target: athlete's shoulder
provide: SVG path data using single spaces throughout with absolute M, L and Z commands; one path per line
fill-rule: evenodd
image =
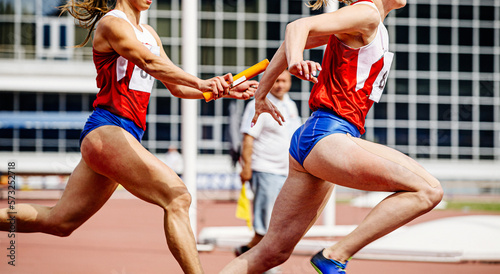
M 140 24 L 142 25 L 140 26 L 145 28 L 154 35 L 157 36 L 157 34 L 154 28 L 147 24 Z
M 381 21 L 381 15 L 379 11 L 375 5 L 370 1 L 364 1 L 360 2 L 357 2 L 354 4 L 344 8 L 343 9 L 350 12 L 351 14 L 356 16 L 351 17 L 351 21 L 352 20 L 357 23 L 360 29 L 365 29 L 372 30 L 377 28 Z
M 104 17 L 100 19 L 99 23 L 97 25 L 96 31 L 102 30 L 105 33 L 114 33 L 119 32 L 125 28 L 132 28 L 132 26 L 124 19 L 119 17 L 113 16 L 104 16 Z
M 145 29 L 154 37 L 160 47 L 162 45 L 161 40 L 159 36 L 155 30 L 154 28 L 149 25 L 145 24 L 141 24 L 141 28 L 142 27 Z
M 110 41 L 121 40 L 123 36 L 128 31 L 123 31 L 132 27 L 126 21 L 120 18 L 113 16 L 104 16 L 97 25 L 94 35 L 93 46 L 96 51 L 103 52 L 109 52 L 114 51 L 111 46 Z M 132 29 L 129 30 L 133 31 Z
M 353 48 L 358 48 L 369 43 L 374 39 L 381 21 L 381 16 L 376 7 L 370 2 L 360 2 L 362 3 L 352 5 L 339 9 L 338 12 L 342 14 L 342 17 L 347 18 L 345 23 L 347 31 L 336 35 L 339 40 Z M 368 3 L 371 5 L 365 4 L 360 4 L 363 3 Z M 336 41 L 334 39 L 329 41 Z
M 377 7 L 373 2 L 369 1 L 361 1 L 363 2 L 358 2 L 352 5 L 351 7 L 355 9 L 359 16 L 363 18 L 367 21 L 376 23 L 380 23 L 381 19 L 381 13 Z

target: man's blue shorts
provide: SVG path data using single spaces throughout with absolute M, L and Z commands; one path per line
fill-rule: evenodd
M 96 108 L 93 112 L 88 118 L 80 137 L 80 145 L 87 134 L 93 130 L 99 127 L 107 125 L 111 125 L 120 127 L 124 129 L 131 134 L 133 135 L 140 143 L 144 134 L 144 130 L 136 125 L 134 122 L 128 119 L 120 117 L 108 111 L 101 108 Z
M 340 117 L 332 111 L 324 109 L 319 109 L 312 113 L 304 125 L 303 125 L 296 130 L 292 138 L 289 150 L 292 157 L 302 165 L 307 156 L 318 141 L 327 136 L 336 133 L 348 133 L 354 137 L 360 137 L 361 135 L 356 126 Z

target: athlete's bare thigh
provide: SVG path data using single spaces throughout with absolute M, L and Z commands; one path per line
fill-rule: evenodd
M 166 206 L 165 202 L 172 199 L 178 195 L 185 193 L 186 187 L 175 172 L 148 151 L 130 134 L 121 128 L 114 126 L 103 126 L 94 130 L 88 134 L 82 143 L 82 156 L 86 163 L 95 171 L 121 184 L 129 191 L 136 196 L 144 200 L 162 206 Z
M 117 186 L 116 182 L 96 173 L 88 167 L 82 159 L 71 175 L 61 198 L 56 205 L 50 212 L 50 220 L 57 223 L 64 223 L 74 228 L 78 227 L 82 224 L 100 209 L 113 193 Z
M 371 191 L 416 191 L 424 187 L 435 187 L 439 186 L 439 182 L 426 171 L 415 161 L 402 153 L 388 147 L 357 138 L 344 134 L 333 134 L 324 138 L 316 144 L 304 162 L 304 168 L 313 175 L 336 184 L 357 189 Z

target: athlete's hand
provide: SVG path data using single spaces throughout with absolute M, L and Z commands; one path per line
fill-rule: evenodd
M 258 99 L 258 97 L 255 101 L 255 114 L 252 120 L 251 124 L 252 128 L 257 122 L 259 115 L 265 112 L 270 113 L 273 118 L 281 125 L 285 120 L 283 116 L 276 106 L 269 100 L 268 100 L 266 96 L 264 99 Z
M 201 81 L 201 84 L 199 89 L 203 92 L 212 92 L 214 97 L 214 99 L 216 99 L 220 98 L 229 93 L 230 85 L 231 85 L 233 81 L 232 75 L 233 74 L 229 73 L 223 76 L 217 76 L 210 79 L 204 80 Z
M 300 79 L 313 82 L 313 83 L 317 83 L 318 82 L 317 77 L 318 76 L 320 71 L 321 71 L 321 66 L 319 63 L 312 61 L 308 60 L 304 61 L 304 60 L 299 62 L 291 64 L 288 68 L 289 72 L 294 75 Z
M 245 100 L 253 97 L 258 87 L 259 83 L 260 82 L 253 80 L 249 80 L 251 81 L 246 81 L 240 84 L 235 87 L 230 89 L 228 95 L 224 96 L 224 97 L 228 98 L 241 99 Z

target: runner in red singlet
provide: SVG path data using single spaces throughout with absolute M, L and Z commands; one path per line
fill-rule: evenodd
M 188 214 L 191 198 L 185 185 L 176 173 L 142 146 L 140 142 L 146 128 L 146 114 L 154 79 L 161 81 L 175 97 L 193 99 L 203 99 L 202 93 L 208 91 L 213 92 L 215 98 L 228 97 L 239 99 L 247 99 L 252 96 L 258 83 L 254 81 L 248 81 L 230 90 L 229 86 L 232 81 L 231 74 L 203 80 L 187 73 L 172 63 L 163 49 L 160 38 L 150 26 L 139 23 L 141 11 L 147 10 L 151 4 L 152 0 L 117 0 L 115 10 L 109 11 L 106 0 L 87 0 L 83 1 L 71 0 L 63 9 L 82 22 L 90 31 L 84 44 L 89 40 L 95 27 L 93 42 L 94 61 L 97 71 L 97 85 L 100 90 L 93 105 L 95 109 L 86 124 L 80 140 L 82 159 L 70 177 L 62 197 L 54 207 L 26 204 L 17 204 L 14 211 L 6 209 L 0 209 L 0 230 L 7 231 L 9 227 L 8 217 L 15 216 L 17 232 L 40 232 L 60 236 L 68 236 L 101 208 L 120 184 L 132 194 L 145 201 L 160 206 L 164 211 L 164 230 L 168 247 L 185 273 L 199 274 L 203 272 L 198 255 L 195 241 Z
M 256 94 L 256 113 L 252 122 L 257 123 L 260 113 L 269 112 L 281 125 L 283 117 L 266 96 L 279 74 L 286 68 L 298 78 L 315 83 L 311 92 L 309 103 L 313 113 L 303 126 L 296 131 L 290 146 L 290 165 L 288 177 L 276 201 L 272 215 L 269 231 L 258 245 L 233 260 L 221 272 L 226 274 L 245 273 L 261 273 L 286 261 L 299 241 L 317 219 L 329 198 L 335 184 L 366 191 L 385 191 L 393 193 L 377 205 L 355 230 L 332 246 L 318 252 L 311 260 L 312 266 L 320 273 L 345 273 L 347 261 L 363 247 L 434 208 L 442 199 L 443 192 L 439 182 L 416 162 L 400 152 L 359 138 L 364 132 L 365 117 L 372 105 L 380 99 L 389 71 L 392 59 L 387 32 L 382 22 L 390 11 L 404 6 L 407 0 L 366 0 L 352 1 L 344 0 L 349 5 L 333 12 L 296 20 L 287 26 L 285 40 L 273 58 L 262 79 Z M 303 50 L 327 44 L 322 64 L 303 59 Z M 311 7 L 318 8 L 326 4 L 328 0 L 317 0 Z

